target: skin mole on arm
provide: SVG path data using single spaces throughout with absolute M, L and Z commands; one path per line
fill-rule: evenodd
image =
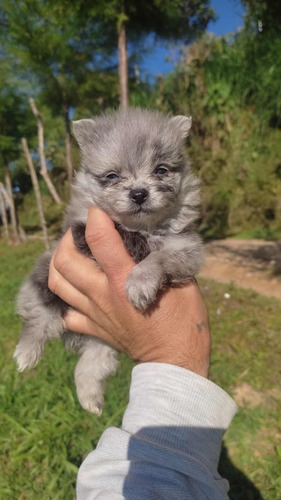
M 198 322 L 197 326 L 199 333 L 203 333 L 201 332 L 205 329 L 203 328 L 206 328 L 206 325 L 204 321 L 203 321 L 199 323 Z

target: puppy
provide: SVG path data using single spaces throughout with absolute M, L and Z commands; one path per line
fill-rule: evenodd
M 97 205 L 113 219 L 129 253 L 135 258 L 136 264 L 127 280 L 126 289 L 128 299 L 139 311 L 144 311 L 156 301 L 158 292 L 166 286 L 187 283 L 199 270 L 203 259 L 202 242 L 195 229 L 194 223 L 198 217 L 198 209 L 200 201 L 199 181 L 191 171 L 184 147 L 191 125 L 191 118 L 183 116 L 167 117 L 158 112 L 133 109 L 121 110 L 92 119 L 84 119 L 73 122 L 73 132 L 81 151 L 82 166 L 74 181 L 70 203 L 65 216 L 64 232 L 70 227 L 77 247 L 81 252 L 92 257 L 85 239 L 85 228 L 89 206 Z M 117 352 L 99 339 L 64 331 L 62 319 L 69 306 L 48 289 L 48 272 L 52 252 L 48 251 L 39 258 L 34 270 L 20 290 L 17 301 L 17 309 L 23 323 L 20 339 L 14 354 L 20 371 L 36 366 L 42 356 L 45 344 L 49 340 L 62 337 L 67 348 L 78 352 L 81 356 L 75 369 L 75 379 L 78 397 L 82 407 L 100 416 L 103 406 L 103 389 L 105 380 L 117 369 Z

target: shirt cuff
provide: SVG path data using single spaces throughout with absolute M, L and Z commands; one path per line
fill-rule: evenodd
M 133 368 L 129 403 L 123 418 L 122 428 L 132 435 L 137 435 L 139 439 L 147 441 L 157 445 L 158 439 L 160 444 L 172 450 L 177 449 L 178 453 L 188 454 L 199 460 L 211 470 L 215 472 L 217 468 L 223 434 L 224 434 L 237 410 L 237 405 L 227 393 L 211 381 L 195 373 L 180 367 L 165 363 L 142 363 Z M 154 431 L 157 426 L 159 433 Z

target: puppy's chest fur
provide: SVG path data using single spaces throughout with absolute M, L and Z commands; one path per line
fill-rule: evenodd
M 163 236 L 144 234 L 137 231 L 128 231 L 121 225 L 115 222 L 115 226 L 121 237 L 129 254 L 132 256 L 137 263 L 145 259 L 150 252 L 154 250 L 159 250 L 163 243 Z M 82 223 L 76 223 L 71 226 L 74 240 L 79 251 L 85 255 L 92 256 L 91 252 L 85 240 L 85 225 Z

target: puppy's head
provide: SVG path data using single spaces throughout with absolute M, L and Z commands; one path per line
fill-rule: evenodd
M 108 213 L 112 219 L 132 229 L 143 229 L 156 226 L 177 210 L 183 183 L 189 169 L 188 163 L 184 153 L 184 144 L 191 125 L 191 118 L 182 116 L 172 117 L 167 117 L 158 112 L 154 112 L 131 108 L 127 110 L 121 110 L 111 114 L 101 116 L 96 119 L 84 119 L 73 122 L 73 133 L 80 147 L 82 160 L 82 168 L 78 181 L 88 200 L 92 198 L 92 203 L 97 205 Z

